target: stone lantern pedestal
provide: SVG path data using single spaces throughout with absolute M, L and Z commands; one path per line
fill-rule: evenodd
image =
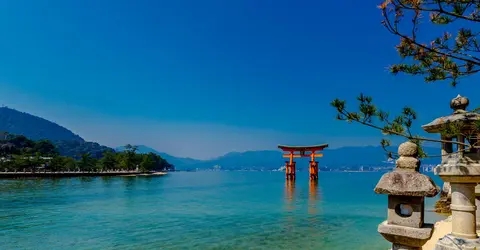
M 452 232 L 439 240 L 436 245 L 436 250 L 471 249 L 480 249 L 480 240 L 476 232 L 477 220 L 477 211 L 475 195 L 475 190 L 478 182 L 480 182 L 480 156 L 476 153 L 464 153 L 460 152 L 449 157 L 441 164 L 434 169 L 435 174 L 440 176 L 445 182 L 450 182 L 452 195 L 451 199 L 452 223 Z
M 388 195 L 388 219 L 378 226 L 378 231 L 384 238 L 392 243 L 392 249 L 419 250 L 431 238 L 433 231 L 433 225 L 429 224 L 424 224 L 424 197 L 432 197 L 438 194 L 439 190 L 433 181 L 429 177 L 418 172 L 420 161 L 416 158 L 418 153 L 418 149 L 417 145 L 411 142 L 407 142 L 400 145 L 399 150 L 400 157 L 396 162 L 396 166 L 395 170 L 384 175 L 382 177 L 375 188 L 375 193 Z

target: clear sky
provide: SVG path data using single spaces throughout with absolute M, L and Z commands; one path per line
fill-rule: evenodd
M 450 112 L 449 101 L 459 93 L 469 97 L 473 107 L 479 102 L 478 77 L 465 80 L 455 89 L 446 83 L 426 84 L 421 77 L 393 76 L 386 71 L 387 66 L 401 61 L 394 48 L 398 41 L 381 24 L 381 14 L 376 1 L 347 0 L 343 1 L 249 0 L 234 1 L 216 0 L 173 0 L 169 1 L 93 0 L 72 1 L 58 0 L 9 0 L 0 2 L 0 102 L 10 107 L 44 117 L 68 128 L 86 139 L 110 146 L 119 146 L 127 143 L 144 144 L 173 155 L 200 158 L 210 158 L 232 151 L 275 149 L 277 144 L 301 144 L 328 143 L 333 147 L 379 144 L 380 133 L 373 130 L 335 120 L 335 112 L 328 104 L 336 97 L 351 100 L 361 92 L 372 95 L 377 104 L 393 112 L 407 105 L 416 109 L 420 117 L 419 125 Z

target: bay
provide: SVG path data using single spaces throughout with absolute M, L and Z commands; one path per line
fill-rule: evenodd
M 299 172 L 294 183 L 286 181 L 282 172 L 177 172 L 161 177 L 132 177 L 0 180 L 0 244 L 2 249 L 303 249 L 386 249 L 391 246 L 377 232 L 377 225 L 387 218 L 387 196 L 376 194 L 372 191 L 383 173 L 369 172 L 320 172 L 317 184 L 309 182 L 307 172 Z M 443 217 L 431 212 L 426 212 L 426 222 L 433 223 Z M 427 210 L 432 209 L 436 198 L 426 198 Z M 439 186 L 443 184 L 439 178 L 429 174 Z

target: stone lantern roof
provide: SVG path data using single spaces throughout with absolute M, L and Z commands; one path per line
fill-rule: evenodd
M 439 191 L 439 189 L 431 179 L 431 178 L 427 176 L 417 172 L 411 172 L 399 173 L 399 171 L 394 171 L 384 175 L 376 186 L 374 191 L 378 194 L 380 194 L 410 196 L 433 197 L 437 195 Z
M 438 194 L 439 189 L 431 179 L 431 178 L 416 171 L 420 165 L 420 161 L 416 158 L 418 154 L 418 149 L 417 145 L 411 142 L 407 142 L 400 145 L 398 152 L 400 156 L 396 163 L 396 169 L 393 171 L 385 174 L 381 178 L 374 190 L 378 194 L 410 196 L 433 197 Z
M 445 124 L 452 123 L 462 122 L 467 123 L 472 123 L 480 119 L 480 114 L 466 111 L 469 104 L 469 99 L 465 97 L 459 95 L 455 98 L 450 101 L 450 107 L 454 110 L 453 114 L 446 116 L 437 118 L 431 122 L 421 127 L 428 133 L 440 133 L 443 128 Z

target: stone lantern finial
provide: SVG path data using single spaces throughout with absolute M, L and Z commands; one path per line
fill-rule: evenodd
M 400 170 L 407 171 L 418 171 L 420 166 L 420 160 L 417 159 L 418 153 L 418 146 L 414 143 L 409 141 L 404 143 L 403 143 L 399 146 L 398 151 L 399 157 L 396 162 L 396 168 Z
M 458 96 L 451 100 L 450 105 L 450 106 L 454 111 L 456 113 L 460 112 L 465 111 L 469 104 L 469 99 L 465 97 L 464 97 L 459 94 Z

